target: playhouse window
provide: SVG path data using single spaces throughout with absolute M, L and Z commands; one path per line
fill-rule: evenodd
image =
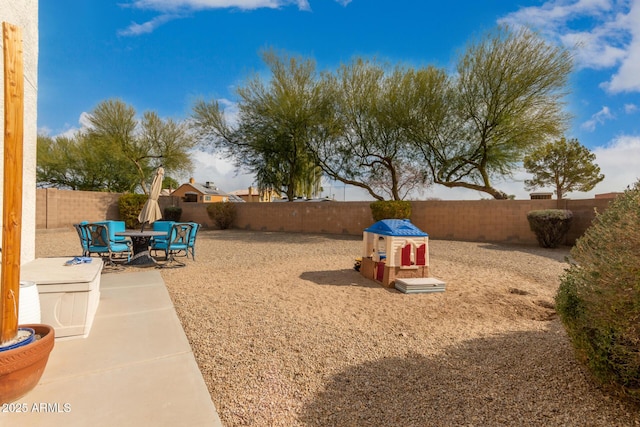
M 416 247 L 410 243 L 408 243 L 402 248 L 401 255 L 401 266 L 406 267 L 414 265 L 422 266 L 426 265 L 426 243 Z
M 385 239 L 383 236 L 379 236 L 379 237 L 376 242 L 375 253 L 376 251 L 377 258 L 380 262 L 386 260 L 386 244 Z

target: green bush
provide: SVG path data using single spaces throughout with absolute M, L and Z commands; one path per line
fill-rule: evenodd
M 220 229 L 227 229 L 231 227 L 235 219 L 237 214 L 236 207 L 235 203 L 231 202 L 216 202 L 208 205 L 207 208 L 207 212 L 209 217 L 216 225 Z
M 615 199 L 603 213 L 597 215 L 592 225 L 577 242 L 571 252 L 573 263 L 563 276 L 556 298 L 556 308 L 576 351 L 577 356 L 603 385 L 640 403 L 640 203 L 640 180 L 634 187 Z
M 531 229 L 535 234 L 538 242 L 541 247 L 548 248 L 555 248 L 561 244 L 570 228 L 573 216 L 572 212 L 568 210 L 552 209 L 546 210 L 537 210 L 528 212 L 527 217 Z
M 169 206 L 164 208 L 163 215 L 163 219 L 167 220 L 168 221 L 172 221 L 179 222 L 181 217 L 182 212 L 182 208 L 177 206 Z
M 138 220 L 138 217 L 145 203 L 148 199 L 148 196 L 143 194 L 123 194 L 119 199 L 118 203 L 120 219 L 124 221 L 127 229 L 137 228 L 140 224 Z
M 385 219 L 409 219 L 411 215 L 411 203 L 408 201 L 397 201 L 376 201 L 371 203 L 370 206 L 373 218 L 375 222 Z

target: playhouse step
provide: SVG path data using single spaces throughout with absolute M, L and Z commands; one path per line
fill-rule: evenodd
M 420 293 L 441 292 L 445 292 L 445 282 L 435 278 L 404 278 L 395 280 L 395 288 L 404 293 Z

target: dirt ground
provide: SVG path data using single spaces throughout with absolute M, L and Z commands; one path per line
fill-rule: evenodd
M 445 293 L 403 294 L 366 279 L 353 269 L 354 259 L 361 255 L 362 239 L 351 237 L 230 230 L 216 231 L 202 230 L 197 237 L 195 261 L 189 259 L 185 268 L 160 270 L 224 426 L 527 426 L 640 426 L 640 409 L 604 393 L 576 361 L 566 334 L 554 310 L 554 298 L 569 248 L 551 249 L 483 243 L 429 241 L 431 275 L 446 282 Z M 37 232 L 36 256 L 79 256 L 76 231 Z

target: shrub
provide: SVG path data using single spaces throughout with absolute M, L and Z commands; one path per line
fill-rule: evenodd
M 562 243 L 571 225 L 573 215 L 571 211 L 556 209 L 549 209 L 547 210 L 538 210 L 528 212 L 527 217 L 531 229 L 535 234 L 538 242 L 541 247 L 548 248 L 554 248 Z
M 411 215 L 411 203 L 408 201 L 398 201 L 395 200 L 391 201 L 376 201 L 371 203 L 370 206 L 373 218 L 375 222 L 385 219 L 409 219 Z
M 168 221 L 172 221 L 179 222 L 181 217 L 182 212 L 182 208 L 177 206 L 169 206 L 164 208 L 163 215 L 163 219 L 167 220 Z
M 597 214 L 592 225 L 576 243 L 571 253 L 574 262 L 563 275 L 556 299 L 556 308 L 576 351 L 577 356 L 603 385 L 640 403 L 640 250 L 640 181 L 622 195 L 615 199 L 602 214 Z
M 207 208 L 207 213 L 209 217 L 216 225 L 220 229 L 226 229 L 230 228 L 234 221 L 236 217 L 237 212 L 235 203 L 231 202 L 216 202 L 208 205 Z
M 128 229 L 135 228 L 139 226 L 138 216 L 142 210 L 145 203 L 148 199 L 148 196 L 143 194 L 123 194 L 118 201 L 119 212 L 121 220 L 125 221 L 125 224 Z

